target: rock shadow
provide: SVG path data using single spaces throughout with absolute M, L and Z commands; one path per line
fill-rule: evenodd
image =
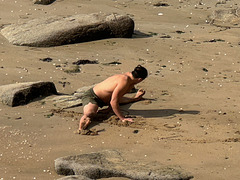
M 140 38 L 148 38 L 154 36 L 151 34 L 147 34 L 137 30 L 135 30 L 132 36 L 133 39 L 137 38 L 135 39 Z

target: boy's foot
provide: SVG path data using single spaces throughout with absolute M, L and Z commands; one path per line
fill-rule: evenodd
M 79 126 L 79 130 L 83 130 L 87 128 L 87 127 L 91 122 L 90 118 L 88 117 L 86 117 L 81 123 L 80 128 Z

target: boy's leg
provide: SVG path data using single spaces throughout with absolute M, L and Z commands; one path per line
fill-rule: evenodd
M 91 122 L 91 118 L 95 115 L 96 115 L 98 109 L 98 105 L 94 104 L 93 105 L 90 101 L 89 104 L 85 105 L 83 109 L 83 115 L 80 120 L 79 126 L 79 130 L 82 130 L 87 128 L 87 127 Z

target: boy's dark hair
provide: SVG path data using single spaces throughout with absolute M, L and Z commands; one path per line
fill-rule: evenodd
M 136 78 L 140 78 L 144 79 L 148 76 L 148 72 L 146 68 L 145 68 L 140 65 L 137 66 L 137 68 L 136 66 L 132 72 L 133 77 Z

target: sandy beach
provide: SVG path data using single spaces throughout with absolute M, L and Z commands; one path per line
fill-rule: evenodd
M 60 113 L 51 113 L 55 106 L 47 101 L 50 97 L 34 101 L 24 106 L 10 107 L 6 105 L 0 104 L 0 180 L 18 179 L 23 180 L 38 179 L 51 180 L 61 178 L 54 170 L 54 160 L 59 157 L 99 151 L 107 149 L 115 149 L 121 151 L 126 159 L 130 161 L 149 162 L 156 161 L 165 166 L 179 166 L 194 176 L 193 180 L 239 180 L 240 146 L 240 98 L 239 93 L 240 79 L 239 28 L 229 28 L 208 24 L 207 18 L 217 9 L 232 9 L 240 6 L 237 0 L 218 1 L 196 0 L 163 1 L 131 0 L 81 0 L 57 0 L 49 5 L 41 5 L 35 4 L 30 0 L 0 0 L 0 29 L 19 21 L 54 15 L 66 15 L 97 13 L 117 13 L 130 16 L 135 21 L 135 31 L 132 38 L 115 38 L 46 48 L 11 45 L 6 38 L 0 35 L 0 85 L 13 84 L 23 82 L 50 81 L 54 83 L 59 93 L 72 94 L 79 88 L 95 84 L 114 74 L 132 71 L 135 66 L 141 64 L 149 70 L 149 77 L 136 86 L 146 90 L 145 100 L 133 104 L 120 106 L 124 114 L 136 116 L 137 120 L 141 121 L 140 125 L 131 127 L 121 127 L 102 122 L 93 122 L 92 127 L 100 131 L 98 136 L 87 136 L 75 134 L 82 112 L 82 106 L 64 110 Z M 99 64 L 92 64 L 80 65 L 81 72 L 77 73 L 65 73 L 66 69 L 71 68 L 72 63 L 80 60 L 97 60 Z M 42 62 L 42 58 L 52 58 L 52 62 Z M 125 179 L 123 178 L 109 178 L 113 179 Z M 159 5 L 159 2 L 167 3 Z

